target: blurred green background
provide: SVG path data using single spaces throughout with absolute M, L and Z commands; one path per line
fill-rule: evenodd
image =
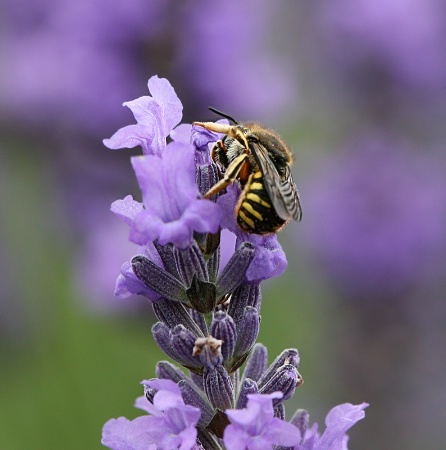
M 213 119 L 206 106 L 214 106 L 242 120 L 260 120 L 283 135 L 297 157 L 293 172 L 302 197 L 304 216 L 302 224 L 291 223 L 279 236 L 290 263 L 284 276 L 264 283 L 260 342 L 267 345 L 271 360 L 286 347 L 297 347 L 301 355 L 301 373 L 305 381 L 287 405 L 288 416 L 297 408 L 306 408 L 322 432 L 325 415 L 336 404 L 369 402 L 365 418 L 350 431 L 350 449 L 442 448 L 446 397 L 444 348 L 446 344 L 444 288 L 446 205 L 444 171 L 446 67 L 446 10 L 441 0 L 412 0 L 405 5 L 395 0 L 336 0 L 332 2 L 250 1 L 245 2 L 114 0 L 51 1 L 0 0 L 0 340 L 0 449 L 100 449 L 101 426 L 111 417 L 136 417 L 133 400 L 142 393 L 140 381 L 154 376 L 155 363 L 164 358 L 149 332 L 154 319 L 143 299 L 116 300 L 113 296 L 114 282 L 122 264 L 134 251 L 127 240 L 127 231 L 109 211 L 111 202 L 130 193 L 139 198 L 128 158 L 140 150 L 109 151 L 100 143 L 119 128 L 135 121 L 121 103 L 147 94 L 146 79 L 155 74 L 170 79 L 184 105 L 184 122 Z

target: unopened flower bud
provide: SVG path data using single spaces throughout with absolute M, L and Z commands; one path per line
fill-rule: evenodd
M 287 349 L 280 353 L 277 357 L 264 373 L 258 381 L 259 389 L 273 376 L 275 372 L 285 364 L 292 364 L 297 370 L 299 365 L 300 360 L 298 350 L 291 348 L 292 349 Z
M 132 259 L 132 268 L 135 274 L 144 284 L 160 294 L 162 296 L 173 301 L 186 302 L 188 301 L 185 287 L 177 278 L 161 268 L 144 256 L 138 255 Z
M 245 378 L 242 382 L 239 396 L 237 401 L 237 405 L 236 407 L 237 409 L 241 409 L 246 408 L 248 401 L 247 395 L 252 394 L 257 394 L 258 390 L 257 383 L 249 378 Z
M 205 392 L 209 400 L 213 407 L 224 411 L 227 409 L 233 408 L 235 403 L 233 387 L 230 377 L 225 368 L 221 365 L 218 365 L 213 368 L 206 367 L 204 371 L 204 384 Z
M 224 268 L 217 281 L 217 295 L 220 299 L 225 295 L 234 291 L 245 279 L 245 274 L 255 255 L 255 247 L 250 243 L 246 242 L 241 245 L 232 256 Z
M 194 277 L 201 281 L 208 281 L 208 275 L 206 263 L 200 250 L 195 242 L 187 248 L 183 249 L 175 248 L 174 255 L 180 277 L 187 290 L 191 285 Z
M 210 329 L 211 335 L 218 339 L 222 340 L 223 344 L 221 348 L 221 352 L 224 361 L 229 360 L 232 356 L 236 345 L 237 335 L 236 328 L 235 324 L 233 320 L 226 312 L 222 311 L 217 311 L 214 316 Z
M 260 311 L 261 297 L 261 292 L 259 284 L 242 284 L 232 294 L 228 312 L 234 320 L 237 325 L 240 321 L 243 315 L 245 308 L 248 306 L 254 307 L 258 311 Z
M 185 365 L 192 367 L 201 367 L 202 365 L 199 358 L 194 354 L 194 347 L 196 338 L 195 335 L 188 330 L 182 325 L 178 325 L 173 329 L 171 331 L 171 345 L 174 350 L 177 354 L 180 362 Z
M 259 388 L 259 393 L 268 394 L 279 391 L 283 393 L 283 398 L 280 400 L 283 401 L 289 399 L 293 394 L 298 384 L 302 379 L 296 368 L 293 365 L 287 364 L 279 368 L 268 381 L 263 386 Z
M 171 363 L 167 361 L 159 361 L 156 366 L 156 377 L 160 379 L 169 379 L 177 383 L 187 377 L 185 373 L 180 369 Z
M 251 380 L 258 381 L 266 369 L 268 361 L 268 355 L 267 348 L 262 344 L 256 343 L 253 348 L 250 356 L 246 364 L 243 375 L 244 379 L 250 378 Z

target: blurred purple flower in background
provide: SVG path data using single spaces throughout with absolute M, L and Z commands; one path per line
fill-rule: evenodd
M 128 235 L 128 230 L 126 226 L 116 221 L 105 220 L 96 224 L 87 241 L 83 251 L 79 253 L 75 273 L 76 286 L 79 287 L 79 296 L 87 310 L 103 314 L 141 314 L 143 310 L 149 311 L 143 298 L 137 297 L 127 298 L 134 294 L 152 295 L 159 296 L 134 277 L 133 284 L 128 280 L 122 288 L 120 283 L 116 286 L 115 297 L 110 290 L 116 283 L 116 270 L 125 260 L 130 258 L 135 252 L 134 245 L 126 239 Z
M 442 0 L 413 0 L 409 1 L 399 0 L 333 0 L 324 4 L 319 11 L 322 30 L 332 57 L 337 64 L 337 68 L 343 71 L 351 71 L 371 82 L 386 78 L 404 87 L 420 89 L 425 92 L 433 91 L 437 92 L 446 82 L 446 6 Z
M 444 177 L 436 159 L 423 156 L 405 140 L 378 130 L 357 137 L 340 153 L 333 157 L 326 157 L 318 173 L 313 173 L 308 187 L 309 207 L 306 244 L 314 250 L 330 278 L 342 293 L 350 298 L 374 300 L 404 297 L 408 291 L 421 283 L 437 264 L 442 264 L 440 257 L 445 248 L 444 229 L 446 207 L 444 197 Z M 444 248 L 437 247 L 441 241 Z
M 286 116 L 297 102 L 296 64 L 281 54 L 283 47 L 275 46 L 273 28 L 279 25 L 278 13 L 280 9 L 277 4 L 264 0 L 250 0 L 242 2 L 231 0 L 221 3 L 211 3 L 201 0 L 195 0 L 186 12 L 185 26 L 180 29 L 180 48 L 179 63 L 188 79 L 188 84 L 194 89 L 190 104 L 202 99 L 205 104 L 211 104 L 231 114 L 235 114 L 234 107 L 238 116 L 254 116 L 260 120 L 272 119 L 277 121 Z
M 47 0 L 43 2 L 31 3 L 25 0 L 6 0 L 3 4 L 3 21 L 2 40 L 4 45 L 3 64 L 3 81 L 0 88 L 0 102 L 4 113 L 13 114 L 20 121 L 50 129 L 54 122 L 67 129 L 82 129 L 82 133 L 103 130 L 123 117 L 123 112 L 115 107 L 127 97 L 133 95 L 143 78 L 139 78 L 139 52 L 145 41 L 154 37 L 159 30 L 167 2 L 132 0 L 126 2 L 97 0 L 76 2 Z
M 51 131 L 51 123 L 57 123 L 64 130 L 80 130 L 96 134 L 117 125 L 126 115 L 117 105 L 138 92 L 148 66 L 171 72 L 181 85 L 181 90 L 195 97 L 200 94 L 205 104 L 210 101 L 222 107 L 233 109 L 235 104 L 239 114 L 250 114 L 256 110 L 264 117 L 273 117 L 283 110 L 284 105 L 292 105 L 290 98 L 296 91 L 294 76 L 295 67 L 275 54 L 274 47 L 266 48 L 270 43 L 263 31 L 269 24 L 277 8 L 263 0 L 261 5 L 251 0 L 242 5 L 232 0 L 233 8 L 223 5 L 211 5 L 201 0 L 191 1 L 187 8 L 177 8 L 172 2 L 157 0 L 131 0 L 126 2 L 98 0 L 77 2 L 46 0 L 37 4 L 24 0 L 4 0 L 3 5 L 3 27 L 0 32 L 2 44 L 3 78 L 0 87 L 0 100 L 1 110 L 5 117 Z M 194 113 L 202 109 L 195 98 Z M 251 76 L 240 78 L 240 73 L 248 71 Z M 225 23 L 231 23 L 231 27 L 225 30 Z

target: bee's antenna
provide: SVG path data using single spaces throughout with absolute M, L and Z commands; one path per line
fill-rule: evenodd
M 235 124 L 238 125 L 238 122 L 232 117 L 227 114 L 220 111 L 213 107 L 208 107 L 209 110 L 231 121 Z

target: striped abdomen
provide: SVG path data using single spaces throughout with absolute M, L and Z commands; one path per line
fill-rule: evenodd
M 270 197 L 265 189 L 263 181 L 263 175 L 261 171 L 257 171 L 248 180 L 239 199 L 236 209 L 236 215 L 238 224 L 244 231 L 259 234 L 266 234 L 276 232 L 288 222 L 279 217 L 276 212 L 271 203 Z

